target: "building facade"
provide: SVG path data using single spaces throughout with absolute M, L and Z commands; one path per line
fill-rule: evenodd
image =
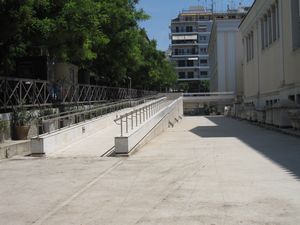
M 210 69 L 210 92 L 232 92 L 241 100 L 243 88 L 242 75 L 242 38 L 240 33 L 238 29 L 241 19 L 216 19 L 213 24 L 209 45 L 209 49 L 208 51 L 209 55 Z
M 240 31 L 243 38 L 243 69 L 244 91 L 244 103 L 253 105 L 258 109 L 262 109 L 266 107 L 271 106 L 280 101 L 289 99 L 300 105 L 300 0 L 256 0 L 248 14 L 242 22 L 240 26 Z
M 170 26 L 171 30 L 171 59 L 175 64 L 179 82 L 184 82 L 188 84 L 190 92 L 202 92 L 201 81 L 209 80 L 209 72 L 208 53 L 207 53 L 212 23 L 212 12 L 209 12 L 200 7 L 192 7 L 188 10 L 184 10 L 179 14 L 177 18 L 173 19 Z
M 218 13 L 206 10 L 202 7 L 192 7 L 188 10 L 183 10 L 176 18 L 171 21 L 171 36 L 170 34 L 171 42 L 171 61 L 174 62 L 178 76 L 178 82 L 188 84 L 188 92 L 202 92 L 209 91 L 210 71 L 210 67 L 208 49 L 209 40 L 210 40 L 211 31 L 214 19 L 242 19 L 246 14 L 245 7 L 240 6 L 239 9 L 233 10 L 228 9 L 228 11 L 224 13 Z

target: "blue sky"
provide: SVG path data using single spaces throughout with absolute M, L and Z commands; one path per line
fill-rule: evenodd
M 140 0 L 137 8 L 143 8 L 147 14 L 151 16 L 149 20 L 140 22 L 140 26 L 146 28 L 149 38 L 157 40 L 158 49 L 163 50 L 167 50 L 170 43 L 169 36 L 169 27 L 171 19 L 175 18 L 182 9 L 187 9 L 193 5 L 198 5 L 198 0 Z M 243 5 L 247 6 L 251 6 L 254 0 L 215 0 L 216 3 L 215 6 L 216 11 L 226 11 L 227 5 L 232 3 L 237 7 L 239 2 L 243 2 Z M 205 5 L 206 1 L 208 5 L 212 0 L 199 0 L 200 5 Z

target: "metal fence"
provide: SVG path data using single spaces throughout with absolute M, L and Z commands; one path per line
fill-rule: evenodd
M 121 138 L 124 134 L 124 133 L 128 134 L 128 133 L 136 128 L 140 125 L 144 123 L 150 118 L 163 108 L 164 104 L 163 104 L 167 98 L 163 97 L 148 104 L 142 107 L 140 107 L 118 117 L 114 120 L 116 124 L 120 125 L 120 130 Z
M 37 107 L 49 105 L 54 103 L 67 104 L 90 104 L 108 101 L 112 101 L 126 99 L 137 98 L 155 94 L 157 92 L 132 89 L 102 86 L 75 84 L 77 85 L 67 84 L 62 84 L 52 83 L 48 81 L 41 80 L 25 79 L 18 78 L 0 77 L 0 109 L 4 110 L 13 108 L 21 105 L 27 107 Z

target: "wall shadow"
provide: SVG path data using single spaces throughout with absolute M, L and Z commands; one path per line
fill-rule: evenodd
M 277 132 L 258 127 L 257 126 L 238 121 L 233 119 L 221 117 L 211 117 L 207 116 L 206 118 L 218 126 L 199 126 L 192 129 L 189 131 L 203 138 L 221 138 L 232 137 L 237 138 L 246 144 L 270 159 L 280 165 L 286 170 L 300 180 L 300 138 L 294 137 Z

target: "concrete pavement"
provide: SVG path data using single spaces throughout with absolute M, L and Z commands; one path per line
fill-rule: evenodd
M 129 158 L 100 158 L 94 157 L 86 158 L 20 158 L 0 161 L 0 224 L 11 225 L 35 224 L 50 225 L 64 224 L 103 225 L 131 225 L 135 224 L 146 225 L 168 224 L 189 225 L 234 225 L 238 224 L 255 225 L 293 225 L 300 224 L 300 139 L 253 126 L 243 122 L 221 117 L 186 117 L 180 123 L 152 141 Z

